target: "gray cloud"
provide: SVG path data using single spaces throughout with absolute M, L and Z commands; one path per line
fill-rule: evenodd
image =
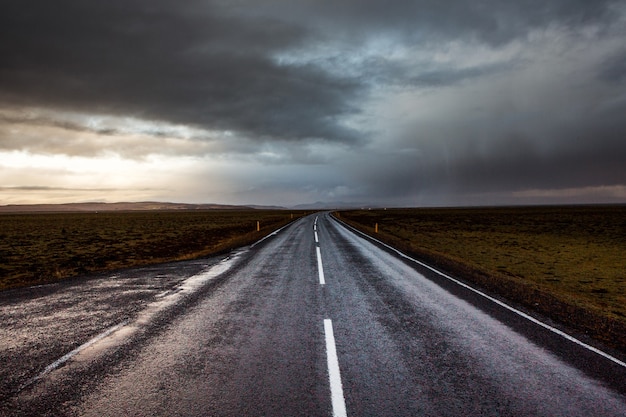
M 457 69 L 452 69 L 448 68 L 437 70 L 426 71 L 414 76 L 409 76 L 404 78 L 404 82 L 415 86 L 445 86 L 481 77 L 490 76 L 488 75 L 505 71 L 511 67 L 514 63 L 508 63 L 504 64 L 493 64 L 476 67 Z
M 0 187 L 0 191 L 69 191 L 92 192 L 104 192 L 116 191 L 119 189 L 111 188 L 75 188 L 59 187 L 55 187 L 39 185 L 32 185 L 30 186 L 22 186 L 4 187 Z

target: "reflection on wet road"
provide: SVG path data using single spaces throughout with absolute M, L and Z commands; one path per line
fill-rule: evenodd
M 408 416 L 508 415 L 523 416 L 622 416 L 626 414 L 626 368 L 527 319 L 348 230 L 324 213 L 304 218 L 254 246 L 237 251 L 226 259 L 209 259 L 126 271 L 115 276 L 94 277 L 90 280 L 0 294 L 2 371 L 0 415 L 148 416 L 159 415 L 204 416 L 280 415 L 335 416 L 347 415 Z

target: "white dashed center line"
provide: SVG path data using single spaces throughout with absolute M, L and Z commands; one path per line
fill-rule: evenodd
M 340 373 L 332 322 L 330 319 L 325 319 L 324 323 L 327 357 L 327 362 L 331 395 L 332 411 L 334 417 L 343 417 L 347 416 Z M 325 285 L 325 281 L 321 254 L 317 229 L 317 222 L 318 218 L 316 216 L 314 224 L 314 232 L 318 267 L 319 279 L 321 285 Z
M 319 247 L 316 247 L 317 259 L 318 266 L 319 280 L 321 285 L 325 285 L 325 279 L 323 269 L 321 254 L 320 249 Z

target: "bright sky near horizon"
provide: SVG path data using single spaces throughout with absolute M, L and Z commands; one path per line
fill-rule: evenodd
M 393 206 L 626 202 L 626 1 L 580 0 L 395 0 L 326 0 L 111 0 L 91 3 L 83 0 L 11 0 L 3 3 L 0 27 L 0 204 L 98 201 L 168 201 L 202 203 L 292 205 L 317 201 L 342 201 Z

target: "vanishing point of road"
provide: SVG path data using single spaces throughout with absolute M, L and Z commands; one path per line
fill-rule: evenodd
M 0 293 L 0 355 L 4 368 L 0 372 L 0 415 L 29 416 L 499 416 L 626 416 L 626 362 L 595 347 L 446 275 L 432 269 L 350 229 L 324 212 L 300 219 L 252 246 L 233 252 L 229 257 L 169 264 L 96 276 L 86 280 Z

